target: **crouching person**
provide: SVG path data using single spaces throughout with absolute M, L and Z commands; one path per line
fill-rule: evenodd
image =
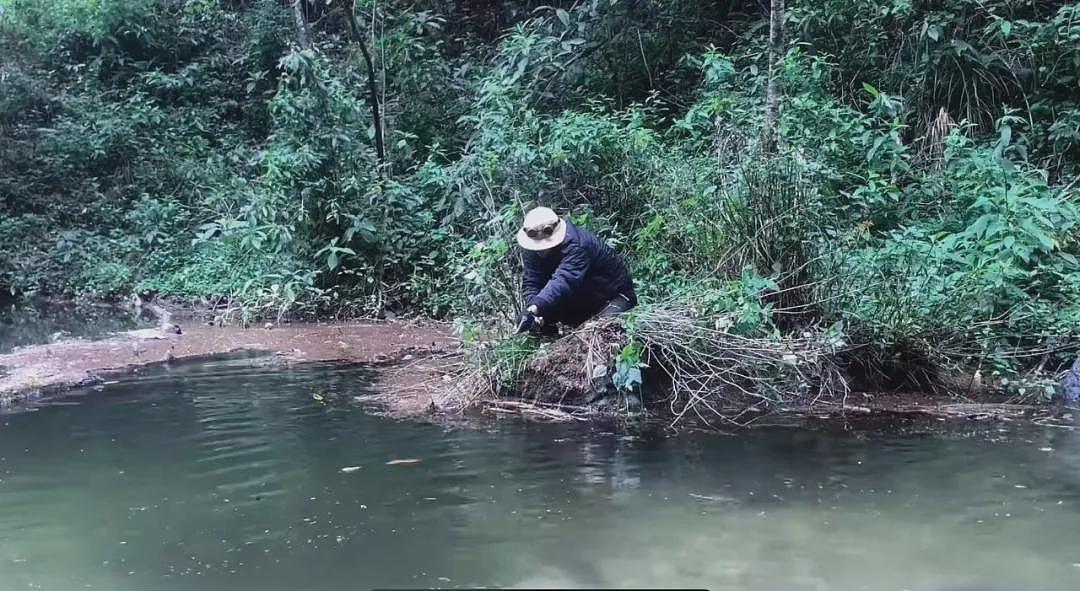
M 602 241 L 589 231 L 579 228 L 547 207 L 539 207 L 527 213 L 522 227 L 516 235 L 517 241 L 522 250 L 523 272 L 522 289 L 526 307 L 520 316 L 518 327 L 519 333 L 527 330 L 550 335 L 557 334 L 557 323 L 577 326 L 594 316 L 614 316 L 633 308 L 637 302 L 630 273 L 622 260 Z

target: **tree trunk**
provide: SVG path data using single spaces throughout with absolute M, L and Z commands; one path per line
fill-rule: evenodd
M 306 0 L 292 0 L 293 14 L 297 30 L 297 41 L 302 49 L 307 49 L 311 47 L 310 37 L 306 20 L 304 13 L 302 3 Z
M 359 46 L 366 66 L 368 83 L 368 102 L 372 115 L 372 121 L 374 129 L 374 138 L 377 157 L 379 166 L 380 176 L 389 172 L 387 162 L 383 133 L 383 124 L 378 93 L 377 77 L 370 52 L 365 43 L 354 12 L 350 11 L 348 16 L 350 28 L 355 41 Z
M 350 31 L 362 54 L 367 72 L 368 100 L 374 131 L 374 137 L 377 159 L 379 186 L 383 188 L 391 172 L 385 149 L 384 136 L 384 126 L 380 106 L 378 80 L 371 54 L 362 35 L 362 30 L 358 22 L 354 3 L 347 14 Z M 383 263 L 388 246 L 384 241 L 380 247 L 376 278 L 376 284 L 378 292 L 377 311 L 381 316 L 385 304 L 384 297 L 386 292 L 383 288 L 383 277 L 387 266 Z M 378 228 L 379 235 L 385 235 L 390 213 L 390 202 L 383 196 L 381 205 L 382 213 Z M 375 42 L 373 37 L 373 47 Z
M 762 150 L 766 153 L 773 154 L 777 152 L 780 142 L 778 125 L 783 94 L 783 82 L 780 70 L 785 46 L 784 23 L 784 16 L 785 4 L 784 0 L 771 0 L 769 45 L 768 46 L 769 75 L 766 98 L 765 115 L 761 138 Z

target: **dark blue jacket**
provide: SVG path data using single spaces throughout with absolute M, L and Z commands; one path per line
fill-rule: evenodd
M 522 287 L 526 305 L 537 305 L 539 316 L 574 324 L 582 322 L 598 312 L 610 301 L 621 294 L 631 299 L 631 303 L 636 304 L 631 276 L 626 266 L 607 245 L 592 233 L 564 220 L 567 225 L 567 234 L 562 244 L 552 252 L 542 255 L 537 252 L 522 250 L 522 256 L 524 269 Z

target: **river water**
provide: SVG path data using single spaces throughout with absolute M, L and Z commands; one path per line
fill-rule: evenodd
M 150 327 L 156 324 L 154 318 L 134 313 L 121 314 L 113 307 L 37 302 L 16 304 L 0 304 L 0 353 L 6 353 L 19 346 L 47 343 L 60 338 L 83 338 L 90 339 L 101 338 L 115 332 Z
M 1080 438 L 1074 431 L 1001 424 L 967 424 L 941 435 L 911 425 L 905 430 L 771 429 L 729 435 L 686 432 L 674 437 L 656 428 L 611 429 L 502 421 L 477 430 L 382 418 L 351 397 L 367 393 L 369 370 L 316 366 L 273 370 L 235 359 L 153 372 L 33 410 L 0 415 L 0 590 L 327 590 L 409 587 L 523 586 L 528 587 L 703 587 L 715 590 L 899 590 L 1011 589 L 1059 591 L 1080 589 Z

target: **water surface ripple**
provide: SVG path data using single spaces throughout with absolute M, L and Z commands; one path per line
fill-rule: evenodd
M 622 430 L 499 422 L 485 429 L 454 429 L 377 417 L 350 399 L 369 392 L 370 370 L 321 366 L 269 370 L 238 359 L 156 371 L 30 412 L 0 416 L 0 590 L 331 590 L 381 587 L 566 586 L 688 586 L 724 590 L 926 590 L 967 589 L 1080 590 L 1080 438 L 1075 432 L 994 423 L 968 424 L 944 437 L 919 431 L 849 432 L 839 429 L 758 431 L 736 435 L 686 434 L 673 438 L 656 429 Z

